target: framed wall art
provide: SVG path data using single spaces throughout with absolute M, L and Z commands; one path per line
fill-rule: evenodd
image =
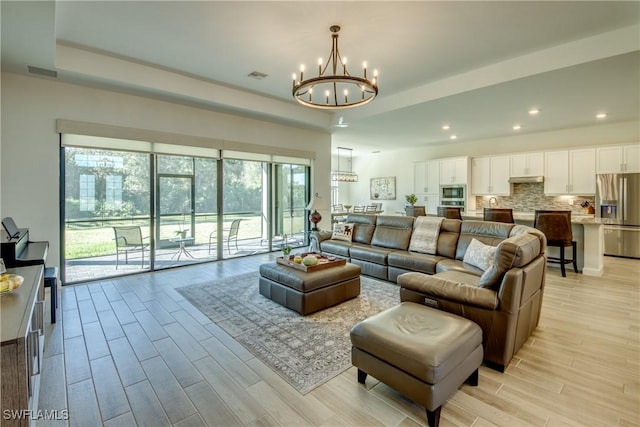
M 380 178 L 370 178 L 370 200 L 396 200 L 396 177 L 382 177 Z

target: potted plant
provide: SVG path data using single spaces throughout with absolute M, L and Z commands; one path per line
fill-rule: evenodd
M 284 258 L 289 258 L 290 256 L 291 250 L 292 252 L 292 248 L 290 245 L 286 245 L 282 247 L 282 251 Z
M 409 203 L 412 207 L 418 200 L 418 199 L 416 195 L 412 193 L 413 194 L 406 195 L 405 198 L 408 204 Z
M 185 239 L 188 231 L 188 229 L 184 229 L 182 230 L 176 230 L 175 233 L 178 238 Z

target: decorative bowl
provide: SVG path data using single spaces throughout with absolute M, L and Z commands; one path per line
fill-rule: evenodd
M 0 295 L 11 292 L 19 288 L 23 283 L 24 279 L 22 276 L 14 274 L 2 274 L 0 277 Z

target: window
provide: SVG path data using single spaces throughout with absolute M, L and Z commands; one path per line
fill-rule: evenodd
M 121 208 L 122 204 L 122 176 L 118 175 L 113 175 L 109 176 L 106 176 L 105 202 L 106 208 L 112 210 L 116 210 Z
M 82 174 L 79 178 L 79 210 L 82 212 L 91 212 L 95 211 L 95 175 L 90 175 Z

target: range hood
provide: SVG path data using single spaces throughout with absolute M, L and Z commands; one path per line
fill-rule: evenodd
M 509 183 L 540 183 L 544 182 L 544 177 L 542 176 L 527 176 L 523 177 L 512 177 L 509 179 Z

